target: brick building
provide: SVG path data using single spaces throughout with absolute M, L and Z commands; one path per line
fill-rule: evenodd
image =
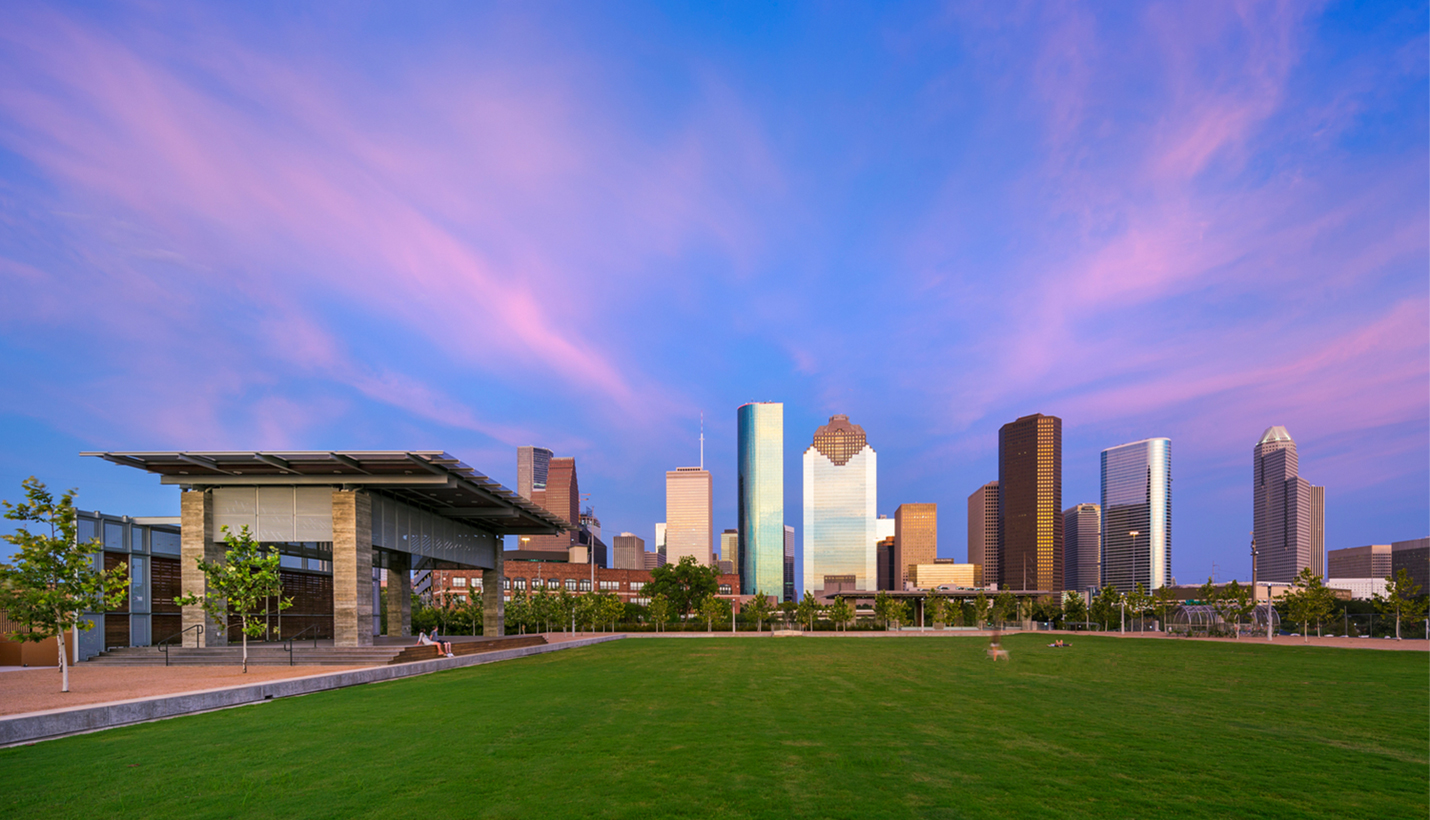
M 527 560 L 512 557 L 509 550 L 504 563 L 504 600 L 509 602 L 516 591 L 533 592 L 542 588 L 554 594 L 564 590 L 572 594 L 580 594 L 592 591 L 591 565 L 545 560 Z M 610 569 L 597 566 L 595 570 L 596 591 L 616 594 L 623 602 L 644 605 L 649 601 L 641 595 L 642 587 L 651 580 L 651 571 L 642 569 Z M 433 570 L 432 591 L 434 601 L 440 601 L 446 595 L 454 596 L 459 602 L 465 602 L 468 596 L 482 591 L 482 573 L 463 570 Z M 740 600 L 738 574 L 721 574 L 718 579 L 718 597 Z

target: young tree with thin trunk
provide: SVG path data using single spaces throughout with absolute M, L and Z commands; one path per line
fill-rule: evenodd
M 663 626 L 671 619 L 672 607 L 670 600 L 663 594 L 656 594 L 650 598 L 648 609 L 650 616 L 656 627 L 657 632 L 663 631 Z
M 239 617 L 242 646 L 242 670 L 247 673 L 248 638 L 263 636 L 267 626 L 266 619 L 268 598 L 277 597 L 279 611 L 292 607 L 292 598 L 283 599 L 279 571 L 280 556 L 277 551 L 266 552 L 244 525 L 237 534 L 223 527 L 225 554 L 221 562 L 211 563 L 196 557 L 197 566 L 205 577 L 207 593 L 175 597 L 175 602 L 182 606 L 199 605 L 226 633 L 230 611 Z
M 751 601 L 745 605 L 744 610 L 749 618 L 753 618 L 757 625 L 757 631 L 762 631 L 763 624 L 769 619 L 771 612 L 771 607 L 767 596 L 758 590 Z
M 841 596 L 837 596 L 828 611 L 829 616 L 836 626 L 841 628 L 847 632 L 847 626 L 854 619 L 855 615 L 854 607 Z
M 127 594 L 127 565 L 121 564 L 106 572 L 94 569 L 94 555 L 103 549 L 97 540 L 78 544 L 73 488 L 56 500 L 43 483 L 32 476 L 21 483 L 27 499 L 17 505 L 5 500 L 5 518 L 22 523 L 4 539 L 18 549 L 14 565 L 0 562 L 0 607 L 20 629 L 5 637 L 31 643 L 56 638 L 62 692 L 69 693 L 69 666 L 65 635 L 72 629 L 90 630 L 94 623 L 80 616 L 83 611 L 103 611 L 117 605 Z M 36 524 L 38 532 L 32 532 L 26 524 Z
M 721 599 L 714 595 L 707 595 L 702 601 L 698 609 L 699 617 L 707 621 L 707 631 L 713 632 L 716 625 L 725 623 L 731 608 Z
M 806 623 L 810 632 L 814 631 L 814 619 L 821 613 L 823 609 L 813 597 L 811 592 L 806 591 L 805 595 L 798 605 L 797 610 L 797 616 L 801 622 Z
M 1081 595 L 1076 592 L 1069 592 L 1063 606 L 1064 615 L 1066 622 L 1087 622 L 1087 608 L 1086 603 Z
M 981 629 L 986 626 L 987 619 L 990 611 L 990 604 L 987 596 L 983 591 L 979 591 L 975 597 L 973 606 L 974 608 L 975 626 Z
M 1386 594 L 1374 594 L 1374 605 L 1381 614 L 1393 615 L 1395 619 L 1395 634 L 1397 640 L 1401 640 L 1401 626 L 1402 618 L 1417 620 L 1425 614 L 1427 599 L 1419 595 L 1421 587 L 1413 582 L 1406 569 L 1402 568 L 1392 578 L 1388 576 Z

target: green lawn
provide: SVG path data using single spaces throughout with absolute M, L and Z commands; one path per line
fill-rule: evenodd
M 183 718 L 0 751 L 0 818 L 408 817 L 1034 817 L 1426 817 L 1430 787 L 1430 658 L 1424 653 L 1076 637 L 1072 649 L 1049 650 L 1037 636 L 1011 637 L 1012 662 L 993 664 L 976 638 L 848 639 L 632 639 L 538 657 Z

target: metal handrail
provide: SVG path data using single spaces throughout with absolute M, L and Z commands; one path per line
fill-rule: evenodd
M 314 632 L 313 641 L 313 647 L 315 650 L 318 646 L 317 642 L 318 640 L 317 625 L 311 625 L 296 634 L 284 640 L 285 648 L 290 657 L 290 667 L 294 665 L 293 652 L 294 642 L 305 634 L 310 631 Z
M 157 644 L 157 648 L 165 654 L 165 667 L 169 666 L 169 650 L 170 642 L 177 638 L 182 638 L 183 635 L 191 631 L 196 631 L 196 636 L 201 637 L 204 632 L 204 625 L 200 623 L 191 626 L 162 640 Z

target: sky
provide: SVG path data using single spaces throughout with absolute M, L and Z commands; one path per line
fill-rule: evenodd
M 879 512 L 909 501 L 939 504 L 939 555 L 966 558 L 966 496 L 997 475 L 998 427 L 1038 411 L 1063 419 L 1063 507 L 1099 500 L 1099 451 L 1131 440 L 1169 436 L 1174 466 L 1172 572 L 1181 582 L 1250 577 L 1252 447 L 1269 425 L 1285 425 L 1298 443 L 1302 476 L 1325 487 L 1328 550 L 1430 534 L 1430 45 L 1425 3 L 1288 3 L 176 4 L 10 4 L 0 18 L 0 497 L 17 498 L 26 475 L 78 492 L 79 507 L 135 515 L 177 515 L 178 493 L 141 472 L 78 456 L 80 450 L 439 449 L 514 487 L 517 446 L 535 443 L 572 457 L 606 537 L 629 530 L 651 541 L 664 513 L 664 471 L 697 463 L 702 415 L 718 530 L 735 526 L 736 407 L 751 400 L 785 403 L 786 523 L 802 529 L 802 453 L 831 414 L 848 414 L 879 454 Z

